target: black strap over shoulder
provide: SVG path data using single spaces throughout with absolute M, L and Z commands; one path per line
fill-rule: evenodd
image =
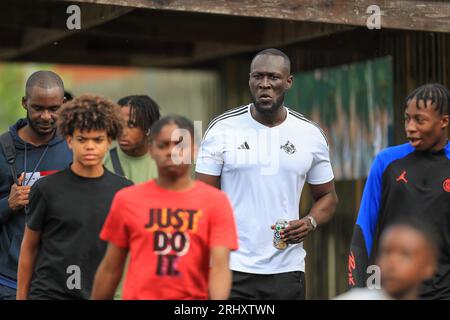
M 16 159 L 16 151 L 13 139 L 11 134 L 9 131 L 0 135 L 0 143 L 6 160 L 10 167 L 12 176 L 14 181 L 17 185 L 19 185 L 15 163 Z
M 110 150 L 110 154 L 113 167 L 115 173 L 120 176 L 125 177 L 125 174 L 122 167 L 118 156 L 117 147 L 114 147 L 114 148 Z

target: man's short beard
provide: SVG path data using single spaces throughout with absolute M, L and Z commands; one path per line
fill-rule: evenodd
M 29 116 L 29 114 L 27 111 L 26 117 L 28 125 L 31 127 L 33 131 L 39 135 L 43 135 L 39 130 L 36 124 L 36 122 L 32 121 Z M 52 122 L 53 128 L 52 133 L 54 133 L 56 129 L 55 125 L 54 127 L 54 122 Z
M 269 109 L 263 108 L 261 108 L 260 104 L 257 102 L 255 97 L 253 95 L 253 105 L 254 105 L 257 112 L 263 115 L 270 116 L 268 115 L 273 115 L 275 114 L 280 110 L 284 103 L 284 94 L 277 99 L 277 100 L 273 102 L 271 107 Z

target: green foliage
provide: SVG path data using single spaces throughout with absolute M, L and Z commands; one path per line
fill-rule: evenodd
M 0 64 L 0 132 L 6 131 L 11 124 L 15 123 L 17 119 L 24 116 L 25 112 L 21 106 L 21 97 L 23 96 L 25 71 L 23 66 L 15 64 Z

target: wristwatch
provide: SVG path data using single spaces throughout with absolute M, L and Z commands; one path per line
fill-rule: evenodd
M 310 220 L 312 227 L 313 225 L 313 229 L 314 231 L 317 227 L 317 222 L 314 217 L 313 217 L 309 215 L 306 217 Z

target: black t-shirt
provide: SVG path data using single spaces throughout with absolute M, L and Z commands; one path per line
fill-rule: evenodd
M 114 196 L 117 191 L 133 183 L 106 170 L 102 176 L 97 178 L 86 178 L 77 175 L 69 168 L 39 180 L 32 188 L 26 220 L 28 228 L 41 232 L 41 240 L 30 287 L 29 299 L 89 299 L 95 275 L 97 268 L 103 257 L 106 249 L 106 243 L 99 239 L 99 235 Z

